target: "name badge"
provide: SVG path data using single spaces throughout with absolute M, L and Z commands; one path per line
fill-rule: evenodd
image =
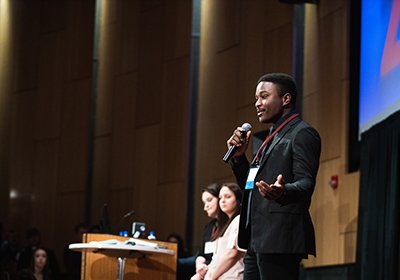
M 204 254 L 207 254 L 214 253 L 215 245 L 215 243 L 211 241 L 207 242 L 205 242 L 204 250 Z
M 254 180 L 259 169 L 259 167 L 252 167 L 254 168 L 250 168 L 250 171 L 248 176 L 247 179 L 245 187 L 245 189 L 253 189 L 254 187 Z

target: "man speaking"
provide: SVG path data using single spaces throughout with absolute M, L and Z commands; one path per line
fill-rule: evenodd
M 248 250 L 244 259 L 245 266 L 244 279 L 283 280 L 299 279 L 299 263 L 310 254 L 315 256 L 315 235 L 309 209 L 318 171 L 321 146 L 320 136 L 317 131 L 301 119 L 299 115 L 294 111 L 297 93 L 295 81 L 291 76 L 283 73 L 271 73 L 263 76 L 258 80 L 255 95 L 255 106 L 258 119 L 263 124 L 272 124 L 269 133 L 250 164 L 245 155 L 251 135 L 251 131 L 244 133 L 242 127 L 237 128 L 227 142 L 228 148 L 236 146 L 235 153 L 229 162 L 239 184 L 244 191 L 240 221 L 238 246 Z

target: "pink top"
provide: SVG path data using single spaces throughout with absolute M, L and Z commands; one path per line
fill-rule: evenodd
M 242 249 L 238 248 L 237 243 L 239 223 L 239 215 L 233 219 L 228 227 L 225 232 L 224 235 L 218 238 L 213 242 L 214 248 L 214 252 L 212 260 L 209 265 L 210 269 L 214 270 L 218 265 L 220 261 L 221 256 L 223 256 L 227 249 L 231 249 L 234 248 L 240 251 L 244 251 Z M 220 280 L 225 279 L 243 279 L 243 274 L 244 268 L 243 257 L 238 262 L 222 275 L 219 278 Z

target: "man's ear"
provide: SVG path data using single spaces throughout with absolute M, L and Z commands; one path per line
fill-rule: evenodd
M 289 93 L 285 93 L 282 97 L 283 102 L 283 106 L 287 107 L 288 106 L 291 104 L 291 94 Z

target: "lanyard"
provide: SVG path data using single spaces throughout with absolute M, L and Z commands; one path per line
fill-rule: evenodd
M 299 115 L 297 112 L 296 114 L 294 114 L 287 119 L 271 134 L 266 138 L 260 147 L 257 153 L 254 161 L 256 165 L 258 165 L 261 158 L 261 156 L 265 148 L 268 144 L 279 131 L 288 123 Z

